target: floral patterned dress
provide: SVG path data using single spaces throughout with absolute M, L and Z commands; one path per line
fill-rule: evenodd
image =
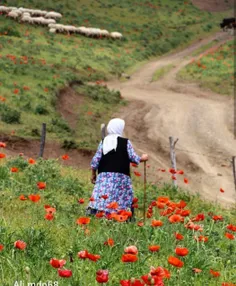
M 133 197 L 133 191 L 132 187 L 131 178 L 125 174 L 112 172 L 103 172 L 98 174 L 93 192 L 92 197 L 95 200 L 90 202 L 88 207 L 92 209 L 100 211 L 105 211 L 107 214 L 115 210 L 108 209 L 107 206 L 112 202 L 117 202 L 119 206 L 117 210 L 125 210 L 131 208 Z M 99 166 L 99 163 L 102 157 L 102 142 L 100 142 L 96 153 L 92 160 L 91 165 L 91 169 L 97 170 Z M 128 154 L 130 162 L 137 164 L 139 164 L 141 159 L 135 152 L 130 141 L 128 139 L 127 148 Z M 105 199 L 101 196 L 105 195 Z

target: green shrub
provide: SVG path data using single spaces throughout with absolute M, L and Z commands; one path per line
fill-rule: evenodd
M 45 106 L 39 104 L 39 105 L 36 106 L 35 110 L 35 114 L 43 115 L 47 115 L 49 113 Z
M 0 112 L 1 120 L 6 123 L 11 124 L 18 123 L 18 124 L 20 123 L 20 119 L 21 115 L 20 111 L 18 111 L 6 105 L 2 105 L 4 106 L 0 107 Z

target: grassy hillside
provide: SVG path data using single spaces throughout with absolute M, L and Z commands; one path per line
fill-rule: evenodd
M 211 89 L 211 90 L 221 94 L 233 96 L 234 86 L 235 75 L 236 76 L 234 67 L 235 45 L 234 41 L 230 41 L 218 48 L 211 48 L 207 54 L 202 54 L 198 60 L 194 60 L 182 70 L 179 72 L 178 77 L 186 81 L 191 81 L 199 83 L 202 87 Z
M 192 5 L 190 1 L 164 0 L 144 2 L 140 1 L 116 1 L 96 1 L 92 0 L 76 1 L 50 1 L 22 0 L 19 6 L 58 11 L 63 14 L 61 23 L 79 26 L 98 27 L 113 31 L 119 31 L 124 35 L 124 39 L 120 41 L 115 41 L 108 39 L 98 40 L 76 35 L 50 35 L 47 28 L 20 24 L 10 19 L 6 19 L 4 15 L 0 15 L 0 60 L 1 64 L 0 75 L 0 109 L 1 115 L 0 128 L 5 133 L 9 133 L 14 129 L 16 136 L 39 137 L 41 122 L 46 122 L 48 126 L 48 138 L 63 142 L 66 138 L 73 141 L 80 147 L 95 148 L 99 135 L 99 126 L 105 119 L 103 109 L 97 111 L 97 116 L 87 116 L 86 122 L 94 127 L 90 132 L 92 139 L 85 141 L 82 136 L 84 125 L 80 125 L 80 117 L 75 130 L 71 128 L 66 120 L 61 117 L 56 107 L 58 90 L 71 82 L 78 80 L 85 84 L 90 81 L 105 80 L 114 76 L 119 76 L 126 70 L 151 57 L 158 56 L 184 45 L 218 29 L 218 23 L 223 16 L 222 13 L 213 14 L 201 11 Z M 120 102 L 118 93 L 115 97 L 104 89 L 105 98 L 92 98 L 90 109 L 99 102 L 108 102 L 106 109 L 109 114 Z M 19 1 L 5 0 L 0 3 L 9 6 L 18 6 Z M 89 92 L 84 94 L 85 98 L 90 96 L 91 89 L 85 88 Z M 109 105 L 111 99 L 113 105 Z
M 137 221 L 133 223 L 120 222 L 108 220 L 104 218 L 91 218 L 90 224 L 82 226 L 76 224 L 77 219 L 85 216 L 85 209 L 92 192 L 92 185 L 88 183 L 89 174 L 85 171 L 79 171 L 65 168 L 56 161 L 39 160 L 34 164 L 29 164 L 22 156 L 11 160 L 0 159 L 0 189 L 1 193 L 0 208 L 0 282 L 2 286 L 12 286 L 15 281 L 34 282 L 47 282 L 51 285 L 70 286 L 94 286 L 99 284 L 95 281 L 97 269 L 109 269 L 109 281 L 106 285 L 116 286 L 120 285 L 120 280 L 137 279 L 149 272 L 151 266 L 155 267 L 162 266 L 170 272 L 170 279 L 164 279 L 164 286 L 233 285 L 221 283 L 226 282 L 236 283 L 236 272 L 235 240 L 230 240 L 225 234 L 235 235 L 233 227 L 226 228 L 231 224 L 236 224 L 236 215 L 235 210 L 225 210 L 216 204 L 212 204 L 201 201 L 197 196 L 190 196 L 182 191 L 177 191 L 167 185 L 160 188 L 154 185 L 149 185 L 147 191 L 147 204 L 152 204 L 153 216 L 147 219 L 144 225 L 137 225 L 142 219 L 143 194 L 142 177 L 133 178 L 134 182 L 135 196 L 139 199 L 136 214 Z M 62 268 L 71 270 L 73 275 L 69 278 L 60 278 L 56 269 L 49 264 L 51 258 L 66 259 L 66 265 Z M 138 261 L 131 263 L 123 263 L 121 259 L 124 248 L 134 244 L 138 249 Z M 102 257 L 96 262 L 80 259 L 77 253 L 84 250 Z M 176 268 L 168 263 L 168 256 L 175 256 L 185 263 L 182 268 Z M 171 223 L 167 217 L 174 213 L 180 213 L 184 223 Z M 175 252 L 176 247 L 188 247 L 189 253 L 186 257 L 177 256 Z M 200 230 L 192 230 L 187 228 L 187 223 L 196 216 L 201 221 L 197 220 L 193 224 L 200 226 Z M 14 248 L 14 243 L 18 240 L 22 240 L 27 244 L 25 250 Z M 33 194 L 37 194 L 41 196 L 38 202 L 33 202 L 28 198 Z M 159 252 L 152 252 L 147 248 L 152 245 L 160 245 Z M 152 227 L 153 220 L 160 220 L 164 225 L 157 227 Z M 176 240 L 174 232 L 180 233 L 184 236 L 183 240 Z M 103 245 L 109 238 L 114 240 L 114 246 Z M 210 269 L 220 273 L 220 277 L 215 277 L 210 273 Z M 46 183 L 46 187 L 37 187 L 38 182 Z M 208 241 L 197 241 L 202 236 L 207 237 Z M 194 273 L 193 268 L 201 269 L 202 273 Z M 84 199 L 85 203 L 79 204 L 78 199 Z M 45 215 L 53 211 L 53 217 Z M 48 205 L 54 208 L 47 211 Z M 164 215 L 163 211 L 167 211 L 168 215 Z M 156 207 L 157 197 L 159 202 Z M 166 197 L 172 202 L 167 202 Z M 225 195 L 219 191 L 219 195 Z

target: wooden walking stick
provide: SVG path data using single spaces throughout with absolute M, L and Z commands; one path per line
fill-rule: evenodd
M 144 196 L 143 200 L 144 198 L 143 207 L 143 213 L 144 223 L 146 219 L 146 160 L 144 163 Z

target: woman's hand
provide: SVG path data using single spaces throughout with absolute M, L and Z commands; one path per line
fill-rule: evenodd
M 92 175 L 91 179 L 91 183 L 94 184 L 96 183 L 96 175 Z
M 148 155 L 147 154 L 143 154 L 141 157 L 141 158 L 140 162 L 144 162 L 148 161 Z
M 91 182 L 93 184 L 97 183 L 96 182 L 96 170 L 93 170 L 92 168 Z

